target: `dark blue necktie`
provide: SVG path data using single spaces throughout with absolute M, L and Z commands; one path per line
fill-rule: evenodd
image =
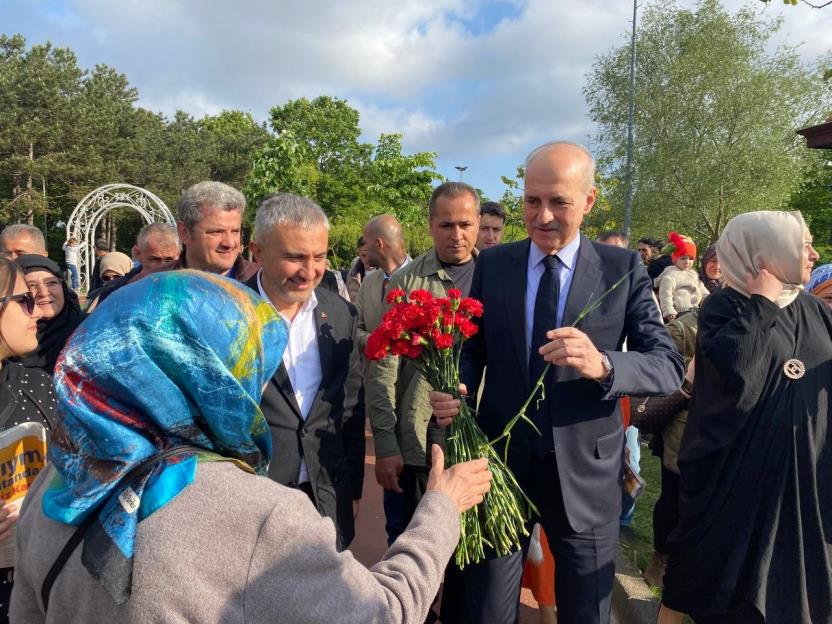
M 544 272 L 540 278 L 535 302 L 529 359 L 530 383 L 534 384 L 542 372 L 546 363 L 538 352 L 538 349 L 549 341 L 545 334 L 556 327 L 559 292 L 559 282 L 558 269 L 560 265 L 560 259 L 554 255 L 547 255 L 542 261 Z

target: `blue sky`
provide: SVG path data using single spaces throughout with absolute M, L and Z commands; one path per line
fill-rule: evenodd
M 530 149 L 548 140 L 565 139 L 589 143 L 593 132 L 581 90 L 595 56 L 623 43 L 630 26 L 632 3 L 628 0 L 505 0 L 478 2 L 471 0 L 349 0 L 334 1 L 240 0 L 234 3 L 214 0 L 0 0 L 0 30 L 7 34 L 22 33 L 30 44 L 48 41 L 72 48 L 85 68 L 103 62 L 126 74 L 140 94 L 140 105 L 170 115 L 179 108 L 197 117 L 229 108 L 250 111 L 258 120 L 266 119 L 269 108 L 293 98 L 326 94 L 346 98 L 360 113 L 364 140 L 374 142 L 380 132 L 404 132 L 406 151 L 436 150 L 441 173 L 456 180 L 455 164 L 468 166 L 463 178 L 497 199 L 503 192 L 500 175 L 511 175 Z M 784 26 L 776 41 L 805 42 L 798 49 L 805 60 L 832 49 L 832 8 L 820 12 L 803 5 L 787 8 L 776 0 L 769 5 L 749 0 L 750 6 L 770 16 L 783 14 Z M 743 4 L 738 0 L 723 0 L 732 11 Z

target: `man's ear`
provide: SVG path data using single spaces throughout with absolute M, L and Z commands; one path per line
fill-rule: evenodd
M 591 210 L 594 205 L 597 198 L 597 189 L 594 185 L 587 196 L 587 203 L 583 214 L 588 214 Z
M 188 229 L 183 221 L 177 221 L 176 224 L 177 233 L 181 243 L 186 245 L 190 238 Z
M 259 257 L 261 250 L 260 246 L 253 240 L 251 240 L 248 245 L 250 251 L 255 261 L 259 263 L 260 261 Z

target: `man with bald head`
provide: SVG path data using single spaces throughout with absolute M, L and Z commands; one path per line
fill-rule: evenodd
M 365 242 L 368 265 L 378 267 L 378 270 L 366 273 L 355 298 L 355 303 L 358 313 L 356 332 L 356 342 L 364 375 L 369 372 L 363 354 L 369 335 L 380 323 L 384 312 L 389 308 L 384 301 L 391 275 L 397 270 L 408 264 L 412 260 L 405 250 L 405 244 L 401 226 L 393 215 L 383 214 L 373 218 L 365 225 L 362 238 Z M 391 489 L 383 489 L 383 499 L 389 546 L 406 527 L 402 495 Z
M 527 157 L 523 204 L 528 239 L 499 246 L 479 256 L 470 294 L 484 303 L 480 331 L 464 344 L 460 373 L 470 397 L 478 396 L 485 367 L 488 371 L 478 406 L 478 422 L 490 439 L 498 436 L 543 375 L 546 399 L 532 403 L 527 412 L 540 433 L 522 422 L 514 428 L 508 449 L 508 462 L 523 490 L 535 501 L 555 560 L 559 624 L 608 623 L 621 502 L 624 438 L 618 397 L 625 395 L 667 395 L 680 387 L 684 373 L 682 361 L 663 326 L 653 299 L 650 281 L 636 252 L 591 241 L 579 232 L 583 219 L 595 203 L 594 161 L 582 145 L 554 141 L 536 149 Z M 442 620 L 499 624 L 516 623 L 523 553 L 519 553 L 464 567 L 460 591 L 463 613 L 443 614 Z M 430 399 L 439 425 L 447 425 L 458 412 L 458 401 L 445 394 L 433 392 Z M 621 281 L 577 327 L 573 327 L 580 312 Z M 626 338 L 629 351 L 620 351 Z
M 394 216 L 386 214 L 373 217 L 364 227 L 363 236 L 367 249 L 367 260 L 369 265 L 377 267 L 378 271 L 370 272 L 366 274 L 356 297 L 356 305 L 359 312 L 357 338 L 359 348 L 363 352 L 369 335 L 380 322 L 385 309 L 384 300 L 390 277 L 395 271 L 408 263 L 411 259 L 406 250 L 401 226 Z
M 37 255 L 48 256 L 43 233 L 35 226 L 24 224 L 15 224 L 5 227 L 0 234 L 0 251 L 6 254 L 11 260 L 15 260 L 18 256 L 25 255 Z

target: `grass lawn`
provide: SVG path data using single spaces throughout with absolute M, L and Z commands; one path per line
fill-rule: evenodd
M 661 487 L 661 460 L 653 455 L 646 445 L 641 444 L 640 471 L 641 476 L 646 482 L 646 489 L 636 504 L 636 508 L 631 527 L 636 538 L 630 543 L 620 542 L 622 550 L 630 561 L 643 572 L 652 557 L 653 551 L 653 526 L 652 519 L 655 503 L 659 496 Z M 661 598 L 661 589 L 652 585 L 651 590 L 657 598 Z M 684 624 L 693 624 L 691 619 L 685 615 Z
M 640 470 L 641 477 L 646 481 L 646 489 L 637 502 L 634 516 L 631 527 L 636 538 L 629 544 L 622 542 L 622 548 L 628 559 L 632 562 L 643 572 L 652 557 L 653 551 L 653 525 L 652 521 L 653 509 L 660 493 L 660 470 L 661 466 L 659 458 L 655 457 L 643 443 L 641 447 Z

